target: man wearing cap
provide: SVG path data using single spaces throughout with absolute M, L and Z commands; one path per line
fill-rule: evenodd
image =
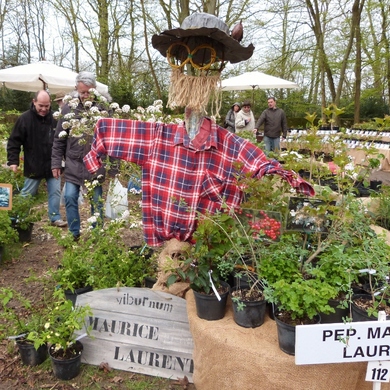
M 23 146 L 24 158 L 24 173 L 25 179 L 24 186 L 21 191 L 21 195 L 25 196 L 29 195 L 34 196 L 37 192 L 42 179 L 46 179 L 48 194 L 48 212 L 50 221 L 53 226 L 62 227 L 68 226 L 66 222 L 62 220 L 60 213 L 60 208 L 61 180 L 58 178 L 54 178 L 51 169 L 51 156 L 56 123 L 51 110 L 50 97 L 47 91 L 41 90 L 35 93 L 30 110 L 26 111 L 17 119 L 7 144 L 7 163 L 11 170 L 17 172 L 20 161 L 20 155 L 21 149 Z

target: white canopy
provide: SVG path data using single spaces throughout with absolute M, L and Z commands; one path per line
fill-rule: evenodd
M 246 72 L 241 75 L 222 80 L 222 91 L 241 90 L 267 89 L 292 88 L 300 88 L 296 83 L 289 81 L 260 72 L 256 71 L 252 72 Z
M 22 91 L 35 92 L 41 89 L 48 89 L 50 93 L 55 94 L 61 91 L 69 92 L 73 90 L 75 86 L 76 73 L 67 68 L 61 67 L 46 61 L 39 62 L 0 70 L 0 82 L 8 88 Z M 108 86 L 104 84 L 97 82 L 97 90 L 101 93 L 108 93 Z

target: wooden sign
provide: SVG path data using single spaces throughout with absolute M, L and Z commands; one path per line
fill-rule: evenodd
M 91 307 L 94 316 L 87 318 L 87 324 L 92 326 L 91 337 L 85 337 L 80 340 L 84 347 L 82 361 L 88 364 L 99 365 L 103 362 L 108 363 L 110 367 L 117 369 L 155 376 L 176 379 L 186 376 L 191 383 L 194 367 L 192 356 L 193 350 L 193 342 L 189 327 L 185 300 L 170 294 L 143 288 L 131 288 L 126 287 L 98 290 L 77 296 L 76 304 L 83 306 L 87 304 Z
M 0 183 L 0 210 L 11 210 L 12 208 L 12 185 L 7 183 Z

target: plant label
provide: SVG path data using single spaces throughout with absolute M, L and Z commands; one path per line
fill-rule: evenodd
M 390 361 L 390 321 L 368 321 L 364 322 L 341 323 L 310 325 L 300 325 L 296 327 L 295 363 L 298 365 L 307 364 L 340 363 L 368 361 Z

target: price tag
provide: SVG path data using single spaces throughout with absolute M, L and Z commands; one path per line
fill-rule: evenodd
M 389 382 L 390 380 L 390 361 L 369 361 L 367 367 L 366 376 L 365 380 L 367 381 L 374 382 Z

